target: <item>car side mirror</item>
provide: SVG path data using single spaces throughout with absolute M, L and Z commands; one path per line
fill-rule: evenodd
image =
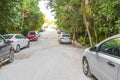
M 93 47 L 92 48 L 91 46 L 90 51 L 95 51 L 96 52 L 97 51 L 97 47 L 95 46 Z

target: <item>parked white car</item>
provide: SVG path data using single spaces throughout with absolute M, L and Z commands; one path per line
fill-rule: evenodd
M 118 34 L 104 40 L 98 44 L 96 46 L 85 49 L 85 51 L 83 55 L 83 71 L 85 75 L 89 76 L 93 75 L 97 77 L 98 79 L 99 80 L 120 80 L 120 34 Z
M 2 36 L 7 40 L 9 40 L 11 44 L 14 49 L 15 52 L 19 52 L 21 48 L 28 47 L 29 47 L 30 43 L 29 39 L 25 38 L 26 37 L 21 34 L 7 34 Z
M 67 43 L 71 44 L 72 41 L 70 35 L 62 32 L 59 36 L 58 42 L 61 44 L 63 43 Z

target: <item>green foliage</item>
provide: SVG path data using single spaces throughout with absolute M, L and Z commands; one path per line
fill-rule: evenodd
M 0 30 L 0 34 L 3 34 L 9 32 L 13 32 L 14 31 L 16 27 L 18 27 L 19 24 L 20 26 L 19 20 L 16 19 L 19 18 L 19 13 L 17 13 L 17 9 L 19 9 L 18 5 L 19 7 L 19 3 L 15 0 L 3 0 L 5 1 L 0 1 L 0 17 L 1 15 L 0 20 L 0 27 L 1 25 Z
M 86 42 L 85 44 L 85 40 L 84 37 L 80 36 L 79 41 L 81 44 L 81 45 L 85 46 Z
M 120 29 L 120 1 L 118 0 L 88 0 L 88 4 L 86 5 L 85 5 L 84 9 L 82 9 L 81 4 L 83 4 L 84 1 L 82 0 L 66 0 L 68 1 L 60 0 L 50 0 L 50 1 L 49 5 L 54 9 L 52 10 L 56 12 L 56 16 L 55 16 L 57 20 L 56 23 L 59 27 L 61 29 L 62 29 L 67 32 L 71 34 L 73 34 L 75 33 L 76 40 L 77 40 L 83 45 L 87 45 L 88 47 L 89 42 L 88 37 L 89 39 L 87 32 L 86 33 L 86 28 L 83 19 L 83 14 L 84 12 L 87 19 L 87 24 L 89 27 L 90 32 L 92 39 L 92 41 L 94 45 L 104 39 L 110 36 L 118 33 L 118 29 Z
M 36 30 L 40 28 L 44 22 L 43 17 L 44 19 L 44 15 L 40 12 L 38 5 L 38 0 L 4 0 L 0 1 L 0 17 L 1 15 L 0 22 L 0 34 L 11 33 L 22 33 L 26 34 L 28 31 L 32 30 Z
M 22 18 L 21 16 L 22 21 L 21 25 L 22 29 L 22 31 L 25 35 L 28 31 L 32 30 L 36 30 L 40 29 L 42 25 L 44 22 L 43 17 L 44 19 L 44 15 L 39 11 L 38 3 L 38 0 L 23 0 L 21 8 L 22 13 L 21 11 Z
M 62 30 L 71 34 L 72 34 L 74 33 L 74 29 L 76 29 L 75 32 L 76 34 L 79 33 L 78 29 L 79 31 L 81 27 L 80 26 L 84 24 L 79 22 L 83 21 L 81 20 L 83 19 L 79 17 L 83 17 L 82 16 L 79 6 L 80 8 L 81 3 L 77 1 L 80 1 L 78 0 L 70 0 L 66 1 L 62 0 L 49 0 L 51 1 L 49 5 L 55 9 L 53 11 L 57 12 L 56 13 L 55 19 L 56 18 L 57 19 L 56 23 L 59 27 L 58 28 L 62 29 Z
M 120 11 L 119 10 L 120 6 L 120 2 L 116 0 L 115 1 L 113 0 L 107 0 L 103 1 L 99 0 L 101 1 L 93 0 L 98 2 L 94 3 L 94 5 L 90 5 L 92 9 L 93 14 L 94 14 L 96 15 L 92 18 L 94 18 L 94 22 L 97 27 L 97 29 L 98 33 L 97 31 L 98 37 L 99 35 L 104 37 L 103 40 L 105 38 L 118 33 L 119 23 L 120 13 L 119 15 Z M 98 40 L 101 41 L 102 39 Z

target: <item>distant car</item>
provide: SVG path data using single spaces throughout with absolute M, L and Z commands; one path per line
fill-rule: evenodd
M 14 49 L 15 52 L 19 52 L 21 48 L 25 47 L 29 47 L 30 43 L 29 39 L 25 38 L 26 37 L 21 34 L 5 34 L 7 35 L 3 35 L 5 39 L 10 41 L 11 44 Z
M 72 41 L 70 35 L 65 33 L 61 34 L 60 33 L 58 41 L 60 44 L 65 43 L 69 43 L 70 45 Z
M 31 41 L 37 41 L 38 39 L 39 36 L 40 38 L 40 33 L 39 33 L 36 31 L 30 31 L 29 33 L 28 31 L 27 38 Z
M 14 51 L 10 43 L 10 41 L 6 41 L 4 38 L 4 36 L 3 38 L 1 34 L 0 37 L 0 64 L 7 62 L 11 62 L 9 63 L 13 62 L 14 58 Z
M 62 31 L 61 30 L 57 30 L 57 34 L 61 34 Z
M 55 26 L 50 27 L 53 29 L 57 29 L 57 27 Z
M 46 30 L 44 29 L 40 29 L 39 32 L 44 32 Z
M 115 35 L 106 39 L 99 43 L 95 46 L 85 49 L 82 60 L 83 64 L 83 71 L 85 75 L 90 76 L 94 75 L 95 76 L 99 79 L 97 80 L 120 80 L 120 34 L 116 35 Z

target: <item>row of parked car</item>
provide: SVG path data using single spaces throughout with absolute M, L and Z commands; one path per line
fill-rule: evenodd
M 26 48 L 24 47 L 28 48 L 30 45 L 30 41 L 37 41 L 38 39 L 39 36 L 40 38 L 40 33 L 36 31 L 32 31 L 28 32 L 28 33 L 26 37 L 24 35 L 20 34 L 10 34 L 0 35 L 0 64 L 1 64 L 8 61 L 8 62 L 12 62 L 14 59 L 14 52 L 19 52 L 21 48 Z

